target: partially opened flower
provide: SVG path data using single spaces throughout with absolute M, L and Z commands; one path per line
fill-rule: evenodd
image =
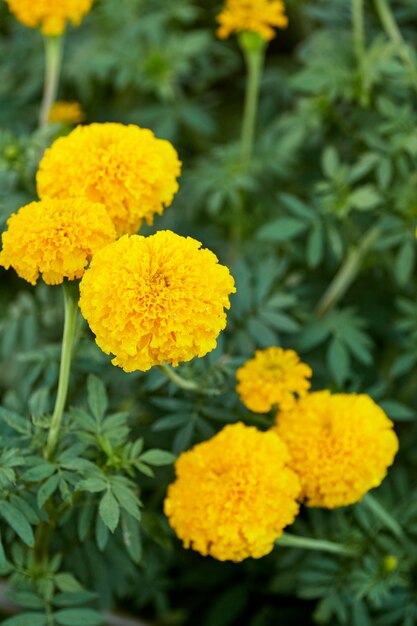
M 0 265 L 6 268 L 13 267 L 19 276 L 34 285 L 40 274 L 47 284 L 61 284 L 65 278 L 71 280 L 80 278 L 94 253 L 115 239 L 116 235 L 114 227 L 103 205 L 81 198 L 75 198 L 68 200 L 47 200 L 30 203 L 11 216 L 8 221 L 8 230 L 2 234 L 2 250 L 0 254 Z
M 66 27 L 67 21 L 71 22 L 74 26 L 78 26 L 85 14 L 89 12 L 93 4 L 93 0 L 6 0 L 10 10 L 20 22 L 30 27 L 40 27 L 45 35 L 52 36 L 57 36 L 62 34 Z
M 331 394 L 327 390 L 308 395 L 298 401 L 294 407 L 280 412 L 277 417 L 277 425 L 275 429 L 288 446 L 291 456 L 290 466 L 299 476 L 302 487 L 302 496 L 309 506 L 332 508 L 349 505 L 358 501 L 371 489 L 380 485 L 386 475 L 388 467 L 392 464 L 398 448 L 398 440 L 393 428 L 393 424 L 379 406 L 368 395 L 346 394 Z
M 284 527 L 293 522 L 299 510 L 297 499 L 300 489 L 299 481 L 295 473 L 288 468 L 289 455 L 286 446 L 274 432 L 262 432 L 238 422 L 226 427 L 213 438 L 180 455 L 175 466 L 177 478 L 169 487 L 164 509 L 171 525 L 186 548 L 191 548 L 205 555 L 210 555 L 219 560 L 241 561 L 248 557 L 260 558 L 273 550 L 275 540 L 283 533 Z
M 78 102 L 62 101 L 56 101 L 52 106 L 49 115 L 48 121 L 52 123 L 58 123 L 74 125 L 83 121 L 84 117 L 84 113 L 79 103 Z
M 45 153 L 40 163 L 37 178 L 38 193 L 41 198 L 48 197 L 60 198 L 80 196 L 103 203 L 106 207 L 115 225 L 118 235 L 135 233 L 140 227 L 143 220 L 151 225 L 155 214 L 162 214 L 164 208 L 170 205 L 178 188 L 177 178 L 180 173 L 181 165 L 176 151 L 168 141 L 157 139 L 151 131 L 134 125 L 126 125 L 115 123 L 94 124 L 76 127 L 68 136 L 58 138 Z
M 229 308 L 229 295 L 235 291 L 234 282 L 227 267 L 219 264 L 216 256 L 209 250 L 200 248 L 201 244 L 195 239 L 182 237 L 170 231 L 160 231 L 148 238 L 137 235 L 123 237 L 96 254 L 80 285 L 81 294 L 80 305 L 82 311 L 96 337 L 97 343 L 105 353 L 116 355 L 112 362 L 128 372 L 138 370 L 145 371 L 164 362 L 176 365 L 182 361 L 188 361 L 196 356 L 202 357 L 216 347 L 216 338 L 226 324 L 225 308 Z
M 312 375 L 312 371 L 309 366 L 301 362 L 296 352 L 292 350 L 285 350 L 279 347 L 271 347 L 264 350 L 257 351 L 254 358 L 246 362 L 237 372 L 237 391 L 242 401 L 251 411 L 261 413 L 268 412 L 274 406 L 284 407 L 294 402 L 296 397 L 305 395 L 310 387 L 309 379 Z
M 247 31 L 256 33 L 266 40 L 270 40 L 275 36 L 275 32 L 274 28 L 286 28 L 288 24 L 288 19 L 285 14 L 285 4 L 280 0 L 226 0 L 224 8 L 218 16 L 217 19 L 220 25 L 217 31 L 218 36 L 223 39 L 228 37 L 231 33 L 238 33 Z

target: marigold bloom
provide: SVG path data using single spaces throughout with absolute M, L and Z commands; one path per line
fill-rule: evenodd
M 287 27 L 288 23 L 288 19 L 284 12 L 285 8 L 284 2 L 280 0 L 226 0 L 225 6 L 217 18 L 220 25 L 217 31 L 218 36 L 223 39 L 227 38 L 231 33 L 237 33 L 247 31 L 254 32 L 260 35 L 264 40 L 272 40 L 275 36 L 275 26 L 282 29 Z
M 52 106 L 49 114 L 48 121 L 51 123 L 77 124 L 84 120 L 84 113 L 79 103 L 78 102 L 56 101 Z
M 279 437 L 271 431 L 265 432 L 237 423 L 226 427 L 210 440 L 197 445 L 191 450 L 180 455 L 175 465 L 177 478 L 169 487 L 164 509 L 171 525 L 186 548 L 191 548 L 205 555 L 210 555 L 219 560 L 241 561 L 248 557 L 259 558 L 272 551 L 275 541 L 282 533 L 285 526 L 292 523 L 299 510 L 297 500 L 300 490 L 299 478 L 287 466 L 289 458 L 288 450 Z
M 197 356 L 202 357 L 216 347 L 216 338 L 226 324 L 225 308 L 229 308 L 229 295 L 235 291 L 234 281 L 226 267 L 219 264 L 216 256 L 208 249 L 199 249 L 201 244 L 196 240 L 179 236 L 170 231 L 159 231 L 154 236 L 144 237 L 137 235 L 125 236 L 96 254 L 80 285 L 81 293 L 80 308 L 96 337 L 96 342 L 106 354 L 114 354 L 113 364 L 121 366 L 125 371 L 146 370 L 165 361 L 174 365 Z
M 40 26 L 44 34 L 50 36 L 57 36 L 62 34 L 65 30 L 67 21 L 70 21 L 74 26 L 78 26 L 86 13 L 90 11 L 94 0 L 6 0 L 10 10 L 20 22 L 29 27 L 36 27 Z
M 312 371 L 309 366 L 301 362 L 296 352 L 292 350 L 285 350 L 279 347 L 271 347 L 264 350 L 257 351 L 254 358 L 246 362 L 237 372 L 238 384 L 236 389 L 242 401 L 251 411 L 259 413 L 268 412 L 273 406 L 278 405 L 282 408 L 294 402 L 296 393 L 299 397 L 305 395 L 310 387 L 309 379 L 312 375 Z
M 0 265 L 6 268 L 13 267 L 19 276 L 35 285 L 40 273 L 47 284 L 61 284 L 65 278 L 71 280 L 80 278 L 95 252 L 115 239 L 116 235 L 114 227 L 103 205 L 79 198 L 68 200 L 47 200 L 29 203 L 8 219 L 8 230 L 2 234 L 3 249 L 0 253 Z
M 180 162 L 176 151 L 168 141 L 157 139 L 151 131 L 134 125 L 126 125 L 115 123 L 94 124 L 79 126 L 66 136 L 58 138 L 45 153 L 40 163 L 37 179 L 38 194 L 41 198 L 48 197 L 63 198 L 67 197 L 84 196 L 105 205 L 113 221 L 119 235 L 135 233 L 144 219 L 151 225 L 155 213 L 161 214 L 164 208 L 170 205 L 178 188 L 177 178 L 180 173 Z
M 302 495 L 307 505 L 323 507 L 331 509 L 352 504 L 358 501 L 371 489 L 380 485 L 386 475 L 388 467 L 392 464 L 398 448 L 398 442 L 392 423 L 381 408 L 368 395 L 346 394 L 331 394 L 327 390 L 310 394 L 303 398 L 291 409 L 278 413 L 276 430 L 288 446 L 292 460 L 290 465 L 300 478 L 302 489 Z

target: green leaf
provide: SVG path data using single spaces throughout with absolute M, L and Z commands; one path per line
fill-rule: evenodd
M 0 418 L 6 423 L 14 430 L 19 433 L 23 435 L 30 435 L 31 429 L 31 424 L 29 420 L 13 411 L 2 407 L 0 407 Z
M 34 537 L 32 529 L 30 525 L 22 513 L 8 502 L 2 501 L 0 504 L 0 514 L 27 546 L 32 547 L 34 546 Z
M 331 179 L 335 178 L 337 174 L 340 167 L 340 162 L 338 154 L 334 146 L 329 146 L 325 148 L 322 157 L 322 168 L 324 173 L 326 177 Z
M 400 285 L 405 285 L 410 279 L 413 271 L 415 260 L 415 241 L 408 240 L 401 248 L 396 258 L 394 270 L 395 274 L 397 280 Z
M 91 609 L 64 609 L 54 613 L 54 618 L 59 626 L 97 626 L 104 623 L 104 618 L 97 612 Z
M 81 480 L 77 485 L 77 491 L 85 491 L 93 493 L 97 493 L 103 491 L 108 488 L 108 483 L 104 479 L 100 478 L 88 478 L 90 479 Z
M 342 341 L 338 338 L 334 337 L 331 342 L 328 349 L 327 356 L 329 369 L 332 376 L 339 385 L 343 385 L 349 376 L 350 362 L 349 354 L 346 349 Z
M 383 200 L 381 196 L 373 185 L 365 185 L 360 187 L 351 193 L 349 197 L 349 204 L 358 210 L 363 211 L 367 211 L 377 207 Z
M 55 578 L 55 582 L 58 588 L 62 592 L 71 593 L 75 593 L 83 591 L 83 587 L 82 587 L 71 573 L 62 572 L 56 575 Z
M 381 402 L 380 401 L 380 405 L 390 418 L 396 421 L 411 421 L 416 419 L 416 411 L 409 407 L 397 401 L 391 400 L 386 400 Z
M 315 268 L 319 264 L 322 259 L 324 251 L 324 235 L 322 225 L 317 223 L 311 231 L 308 238 L 307 243 L 307 262 L 310 267 Z
M 148 464 L 156 466 L 160 466 L 172 464 L 176 460 L 176 456 L 169 452 L 162 450 L 157 449 L 153 449 L 145 452 L 140 456 L 140 461 Z
M 101 500 L 99 506 L 99 513 L 102 520 L 109 530 L 113 533 L 118 525 L 120 514 L 120 508 L 118 503 L 116 499 L 112 493 L 110 489 L 104 494 Z
M 123 540 L 126 547 L 133 562 L 138 563 L 142 560 L 142 544 L 140 531 L 140 527 L 136 519 L 124 511 L 122 514 Z
M 306 222 L 293 218 L 280 218 L 264 225 L 257 231 L 257 239 L 262 241 L 279 242 L 284 242 L 293 239 L 302 233 L 307 229 L 308 225 Z
M 29 482 L 37 482 L 49 477 L 55 472 L 56 468 L 55 466 L 49 463 L 41 463 L 33 467 L 28 470 L 22 474 L 22 479 Z
M 87 383 L 88 395 L 88 403 L 91 411 L 97 421 L 101 421 L 105 414 L 108 406 L 108 400 L 106 390 L 104 385 L 100 379 L 93 375 L 89 375 Z
M 17 604 L 22 607 L 30 609 L 44 609 L 44 603 L 43 599 L 36 594 L 31 592 L 26 591 L 16 590 L 12 588 L 7 594 L 7 597 L 13 602 Z

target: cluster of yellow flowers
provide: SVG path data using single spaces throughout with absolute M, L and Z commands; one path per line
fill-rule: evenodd
M 60 36 L 64 31 L 69 20 L 74 26 L 79 25 L 85 14 L 89 12 L 93 4 L 93 0 L 6 0 L 10 10 L 20 22 L 29 27 L 40 27 L 43 33 L 48 36 Z
M 371 489 L 381 484 L 398 450 L 398 440 L 391 421 L 369 396 L 353 394 L 332 394 L 328 391 L 307 393 L 312 370 L 301 362 L 294 351 L 274 347 L 259 352 L 237 372 L 238 383 L 237 390 L 246 406 L 252 410 L 266 412 L 279 406 L 275 426 L 264 434 L 239 424 L 228 426 L 212 439 L 181 455 L 176 463 L 177 479 L 169 488 L 165 509 L 171 524 L 186 547 L 191 547 L 204 555 L 210 554 L 216 558 L 238 561 L 250 557 L 258 558 L 270 552 L 285 526 L 293 520 L 297 511 L 295 499 L 307 505 L 332 509 L 357 502 Z M 297 490 L 294 475 L 298 478 L 301 488 Z M 273 433 L 277 440 L 269 439 Z

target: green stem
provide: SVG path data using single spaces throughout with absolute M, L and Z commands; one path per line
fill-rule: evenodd
M 213 396 L 220 394 L 220 390 L 214 389 L 205 389 L 199 386 L 196 382 L 189 380 L 185 379 L 179 375 L 168 364 L 164 363 L 158 367 L 167 377 L 169 379 L 182 389 L 195 392 Z
M 302 537 L 284 533 L 280 538 L 275 541 L 276 545 L 283 547 L 299 548 L 303 549 L 323 551 L 352 557 L 357 556 L 357 552 L 341 544 L 324 540 Z
M 60 368 L 58 388 L 55 406 L 51 422 L 45 454 L 45 458 L 51 458 L 55 450 L 58 440 L 60 427 L 67 397 L 71 364 L 71 360 L 78 314 L 77 293 L 72 283 L 63 284 L 65 311 L 65 317 L 62 347 Z
M 358 245 L 350 250 L 339 270 L 333 279 L 320 300 L 315 310 L 316 316 L 320 318 L 334 308 L 347 291 L 356 278 L 360 270 L 362 262 L 367 253 L 374 243 L 379 234 L 379 229 L 376 226 L 368 231 Z
M 244 112 L 241 134 L 241 161 L 245 168 L 248 167 L 252 156 L 255 134 L 258 106 L 260 86 L 265 56 L 266 42 L 258 34 L 247 32 L 243 32 L 238 39 L 245 59 L 247 70 L 247 77 Z
M 50 110 L 56 99 L 61 69 L 63 40 L 63 35 L 58 36 L 44 36 L 45 52 L 45 70 L 44 89 L 39 118 L 39 127 L 44 128 L 48 123 Z
M 358 83 L 360 103 L 364 106 L 368 105 L 369 101 L 365 88 L 364 82 L 365 75 L 364 68 L 366 49 L 364 15 L 364 0 L 352 0 L 352 15 L 353 37 L 354 49 L 358 67 Z
M 361 502 L 380 520 L 382 524 L 392 532 L 398 539 L 403 540 L 405 537 L 404 532 L 401 526 L 398 521 L 394 519 L 388 511 L 369 493 L 364 496 Z
M 413 58 L 400 30 L 387 0 L 375 0 L 375 6 L 384 30 L 391 41 L 398 46 L 398 52 L 403 62 L 410 70 L 414 88 L 417 90 L 417 70 Z

